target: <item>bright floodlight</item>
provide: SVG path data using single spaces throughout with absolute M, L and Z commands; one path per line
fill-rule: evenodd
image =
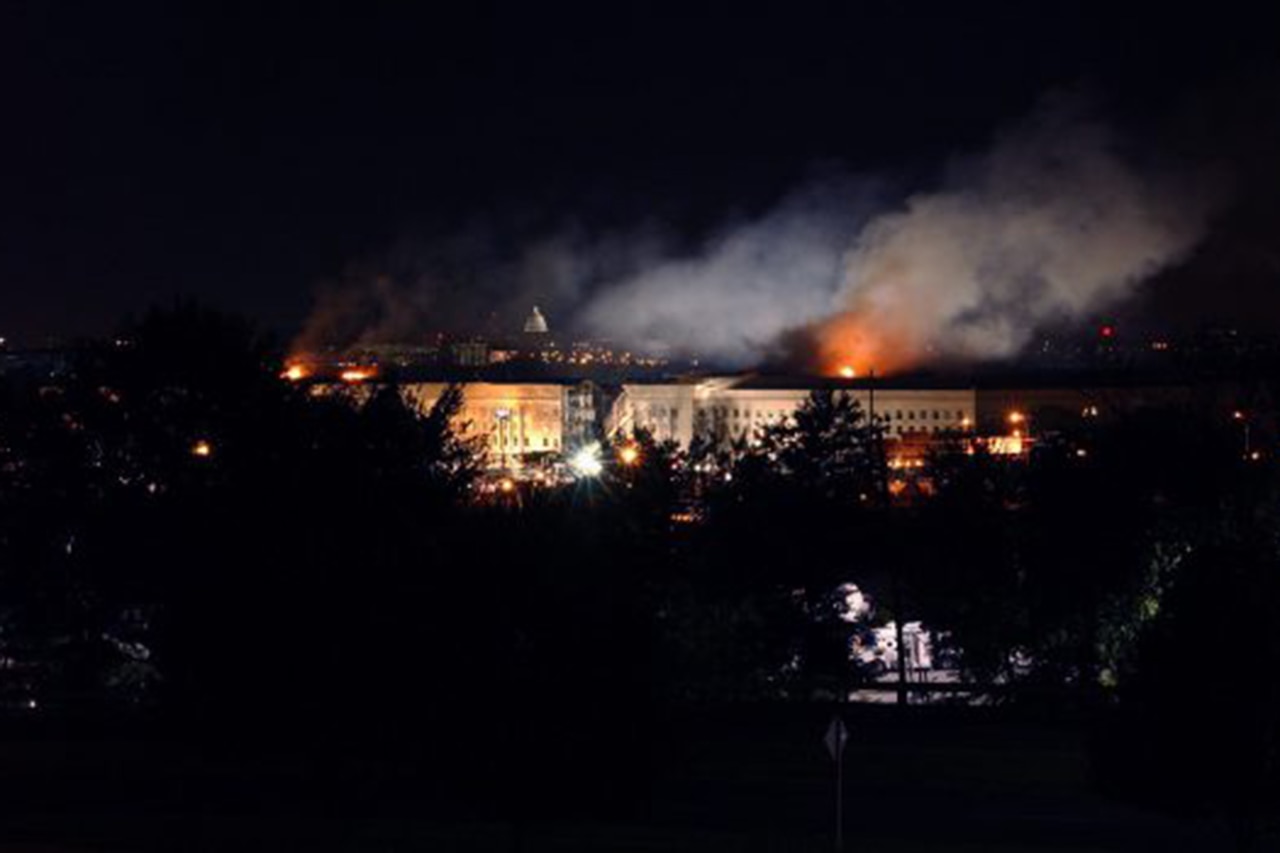
M 570 460 L 570 465 L 577 475 L 585 477 L 593 477 L 601 474 L 603 467 L 600 455 L 600 447 L 596 442 L 582 447 Z

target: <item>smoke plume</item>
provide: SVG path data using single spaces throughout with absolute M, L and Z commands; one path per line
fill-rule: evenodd
M 1043 326 L 1080 320 L 1128 297 L 1145 279 L 1187 257 L 1201 240 L 1222 195 L 1200 170 L 1172 167 L 1124 139 L 1077 99 L 1049 99 L 1028 119 L 998 135 L 985 153 L 955 159 L 930 190 L 901 195 L 890 205 L 885 181 L 826 175 L 794 190 L 763 214 L 724 225 L 690 246 L 688 237 L 654 225 L 601 232 L 579 221 L 472 226 L 430 241 L 404 239 L 383 256 L 350 271 L 345 282 L 322 291 L 300 345 L 367 343 L 443 330 L 495 333 L 513 329 L 534 304 L 541 305 L 556 333 L 573 332 L 640 349 L 738 367 L 759 363 L 800 335 L 824 372 L 904 369 L 935 358 L 987 359 L 1013 355 Z
M 1108 126 L 1087 117 L 1078 105 L 1060 103 L 1043 109 L 1027 123 L 999 138 L 989 153 L 957 165 L 942 191 L 911 196 L 899 210 L 877 217 L 860 232 L 849 253 L 834 306 L 839 312 L 816 329 L 827 370 L 843 365 L 887 371 L 911 365 L 933 355 L 973 360 L 1008 356 L 1018 351 L 1044 324 L 1074 321 L 1116 304 L 1158 271 L 1185 258 L 1202 239 L 1221 194 L 1206 174 L 1180 174 L 1150 167 L 1144 170 L 1125 158 L 1120 140 Z
M 719 229 L 697 253 L 664 258 L 624 280 L 603 283 L 581 313 L 580 322 L 590 333 L 639 348 L 702 358 L 728 367 L 756 364 L 776 346 L 783 332 L 830 316 L 850 238 L 867 219 L 881 188 L 878 182 L 829 177 L 793 191 L 771 211 L 753 220 Z
M 604 288 L 584 311 L 591 328 L 639 343 L 662 338 L 678 350 L 740 363 L 756 360 L 797 325 L 812 341 L 823 371 L 894 371 L 935 358 L 990 359 L 1014 354 L 1045 324 L 1075 321 L 1123 299 L 1152 274 L 1183 259 L 1201 240 L 1220 195 L 1203 176 L 1137 164 L 1116 133 L 1078 102 L 1062 99 L 1047 103 L 1029 120 L 999 136 L 988 153 L 956 161 L 937 190 L 912 194 L 900 205 L 853 226 L 847 208 L 833 208 L 831 196 L 800 195 L 761 219 L 718 236 L 700 256 L 670 261 Z

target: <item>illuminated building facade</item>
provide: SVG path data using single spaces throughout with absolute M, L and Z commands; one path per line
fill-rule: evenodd
M 726 445 L 734 441 L 751 438 L 756 430 L 788 420 L 811 393 L 812 386 L 772 387 L 747 377 L 718 377 L 678 383 L 623 385 L 606 424 L 606 432 L 628 432 L 637 427 L 651 432 L 658 441 L 672 440 L 683 447 L 688 447 L 696 434 Z M 925 440 L 943 433 L 972 430 L 976 415 L 976 391 L 972 389 L 937 388 L 874 388 L 863 386 L 836 389 L 851 396 L 866 414 L 885 424 L 887 437 L 907 441 Z
M 454 428 L 463 439 L 484 436 L 489 465 L 496 468 L 516 469 L 541 457 L 550 457 L 564 452 L 570 446 L 574 423 L 567 417 L 581 418 L 583 389 L 570 385 L 543 383 L 480 383 L 465 384 L 462 409 L 454 419 Z M 429 411 L 449 385 L 441 382 L 412 382 L 401 386 L 406 398 L 422 411 Z
M 630 433 L 633 428 L 647 429 L 657 439 L 688 447 L 696 434 L 727 448 L 735 441 L 750 440 L 759 429 L 784 422 L 810 397 L 813 382 L 773 386 L 752 377 L 728 376 L 653 383 L 631 383 L 613 387 L 610 394 L 591 381 L 550 383 L 470 382 L 463 384 L 463 405 L 452 425 L 463 438 L 481 437 L 491 468 L 515 471 L 532 464 L 563 459 L 579 448 L 605 436 Z M 835 388 L 850 395 L 867 415 L 874 415 L 907 456 L 922 452 L 933 437 L 956 432 L 971 432 L 976 422 L 977 391 L 970 389 L 942 388 L 874 388 L 849 385 Z M 428 412 L 448 386 L 446 382 L 408 382 L 399 385 L 407 400 L 419 410 Z M 321 384 L 315 392 L 325 393 Z

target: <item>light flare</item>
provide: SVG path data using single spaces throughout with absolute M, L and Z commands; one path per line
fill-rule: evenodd
M 579 477 L 597 477 L 603 472 L 603 464 L 600 455 L 600 446 L 596 443 L 592 443 L 578 450 L 570 460 L 570 466 Z

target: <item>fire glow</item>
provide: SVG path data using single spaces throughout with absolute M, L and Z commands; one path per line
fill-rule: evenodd
M 873 374 L 882 375 L 909 367 L 912 359 L 909 349 L 897 343 L 892 332 L 871 323 L 860 312 L 845 312 L 820 323 L 813 330 L 816 343 L 818 370 L 824 375 L 846 379 L 853 379 Z

